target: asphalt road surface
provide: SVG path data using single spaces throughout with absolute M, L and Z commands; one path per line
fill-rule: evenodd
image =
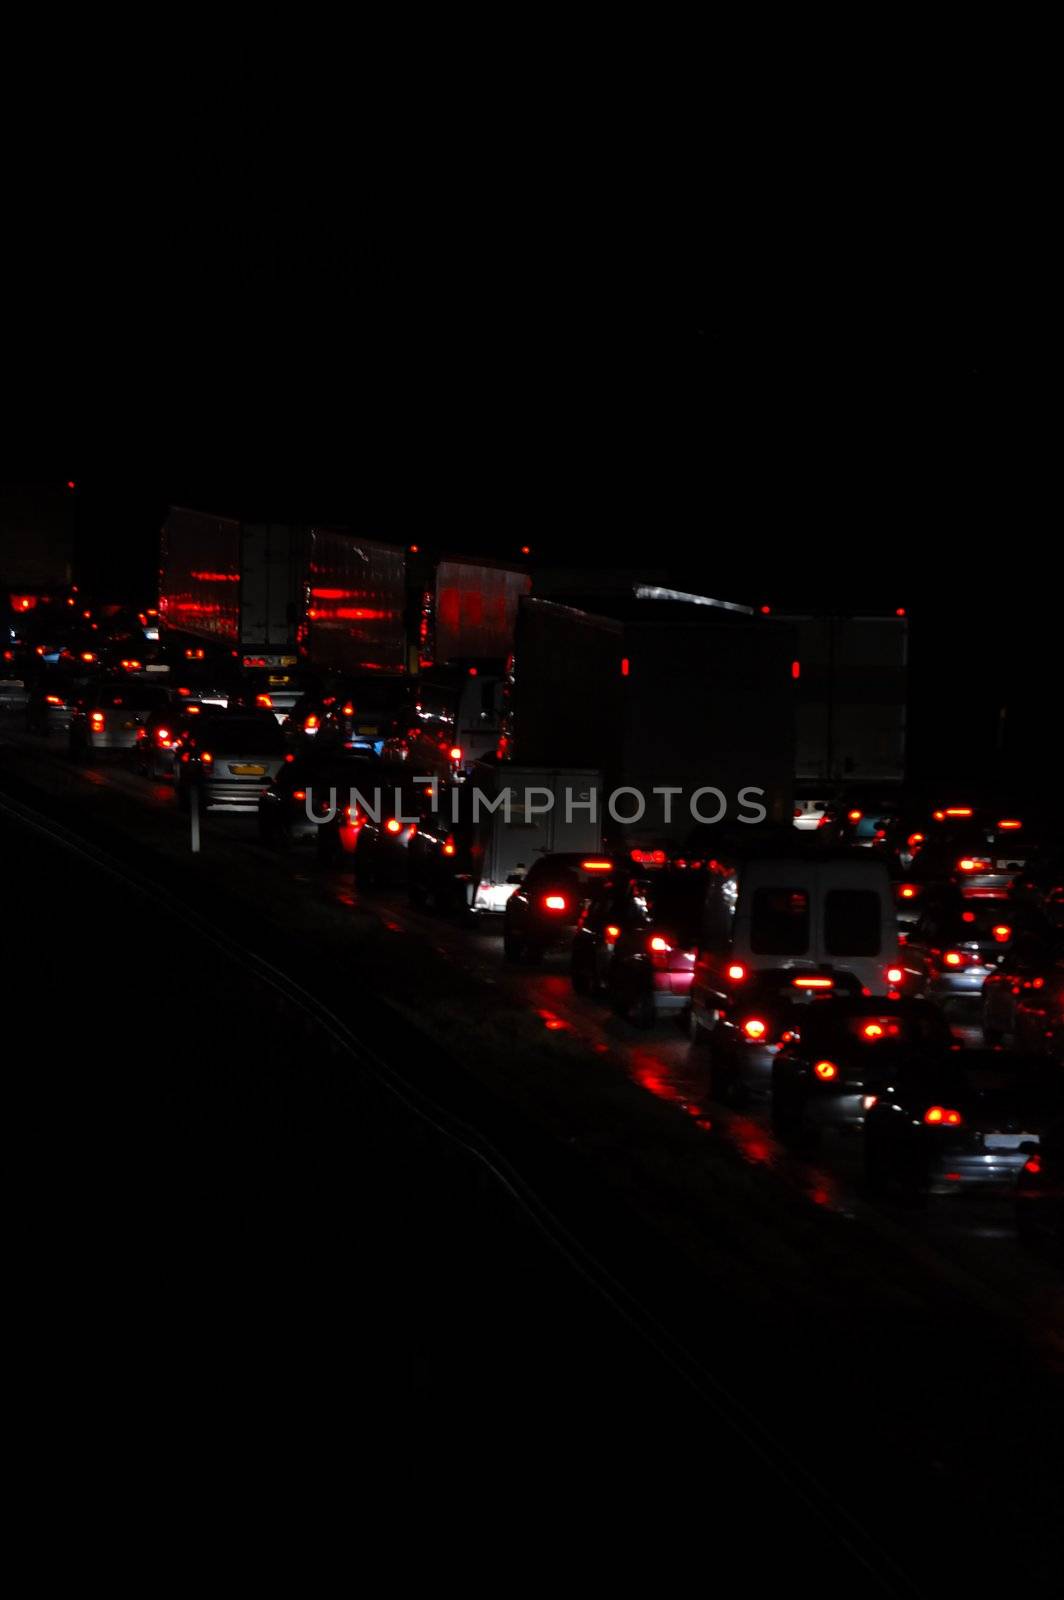
M 93 1480 L 101 1437 L 123 1462 L 123 1492 L 138 1498 L 165 1461 L 149 1524 L 197 1484 L 207 1521 L 228 1502 L 399 1540 L 402 1560 L 443 1550 L 505 1582 L 535 1566 L 670 1577 L 698 1554 L 708 1579 L 723 1547 L 762 1582 L 804 1574 L 823 1588 L 933 1589 L 965 1577 L 1052 1577 L 1061 1486 L 1058 1460 L 1061 1284 L 1050 1264 L 1016 1246 L 1007 1199 L 956 1200 L 921 1211 L 870 1205 L 860 1193 L 855 1142 L 832 1139 L 810 1159 L 778 1146 L 761 1107 L 740 1115 L 707 1103 L 700 1057 L 671 1025 L 643 1035 L 570 990 L 564 965 L 505 969 L 496 932 L 471 933 L 410 909 L 396 892 L 361 897 L 348 875 L 319 873 L 312 855 L 261 850 L 251 818 L 211 816 L 195 860 L 170 790 L 115 766 L 84 768 L 0 725 L 0 795 L 5 891 L 3 965 L 17 1114 L 17 1335 L 27 1368 L 40 1369 L 37 1424 L 24 1446 L 39 1471 L 69 1473 Z M 259 956 L 309 997 L 301 1002 L 254 963 Z M 149 898 L 115 870 L 155 886 Z

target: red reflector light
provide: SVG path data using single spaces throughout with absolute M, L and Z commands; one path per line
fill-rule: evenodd
M 818 990 L 831 990 L 834 986 L 833 979 L 825 977 L 796 977 L 792 981 L 794 987 L 803 989 Z
M 389 818 L 385 824 L 385 830 L 394 835 L 401 832 L 402 825 L 396 818 Z
M 953 1126 L 960 1126 L 963 1122 L 962 1116 L 957 1110 L 935 1105 L 928 1108 L 924 1116 L 924 1122 L 929 1125 L 936 1126 L 940 1125 Z
M 612 864 L 609 860 L 586 860 L 581 863 L 582 870 L 597 872 L 607 871 L 611 870 Z
M 759 1019 L 750 1019 L 743 1023 L 743 1031 L 749 1039 L 759 1039 L 763 1037 L 767 1031 L 767 1027 L 765 1022 Z
M 565 896 L 557 894 L 544 896 L 543 901 L 544 907 L 549 910 L 558 911 L 565 911 L 567 904 Z
M 825 1082 L 832 1081 L 838 1077 L 838 1068 L 836 1064 L 828 1060 L 820 1060 L 814 1066 L 814 1072 L 818 1079 Z
M 995 925 L 992 930 L 995 941 L 1001 943 L 1006 943 L 1011 937 L 1011 928 L 1006 925 Z
M 727 970 L 727 975 L 730 980 L 735 981 L 742 981 L 746 975 L 746 970 L 744 966 L 740 964 L 731 964 Z
M 903 976 L 903 970 L 897 967 L 892 967 L 887 969 L 886 976 L 888 982 L 893 985 L 901 983 Z

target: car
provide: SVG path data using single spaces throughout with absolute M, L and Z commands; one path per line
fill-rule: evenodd
M 205 707 L 194 700 L 178 700 L 171 696 L 166 703 L 151 711 L 138 730 L 134 752 L 134 765 L 145 777 L 174 779 L 182 740 L 198 718 L 204 714 Z
M 955 822 L 948 826 L 933 827 L 915 853 L 906 876 L 914 883 L 953 883 L 969 899 L 1008 898 L 1015 877 L 1023 867 L 1030 848 L 1017 819 L 1002 818 L 990 823 L 976 820 Z
M 864 1119 L 864 1099 L 871 1077 L 877 1078 L 900 1057 L 912 1058 L 928 1051 L 947 1052 L 953 1042 L 948 1024 L 936 1008 L 921 1000 L 886 1000 L 862 996 L 837 998 L 807 1007 L 804 1017 L 794 1016 L 781 1041 L 771 1067 L 771 1114 L 775 1130 L 788 1137 L 815 1135 L 827 1127 L 848 1130 L 859 1129 Z
M 756 854 L 732 866 L 712 859 L 691 993 L 691 1025 L 694 1036 L 714 1028 L 719 1017 L 730 1010 L 738 992 L 772 971 L 830 977 L 843 986 L 853 983 L 877 995 L 893 994 L 902 978 L 894 898 L 886 866 L 869 851 L 818 851 L 815 839 L 795 840 L 795 849 L 784 854 Z
M 1038 1148 L 1030 1153 L 1017 1174 L 1015 1197 L 1015 1217 L 1017 1234 L 1026 1244 L 1045 1244 L 1060 1264 L 1064 1264 L 1064 1118 L 1058 1118 L 1047 1127 L 1040 1136 Z
M 243 710 L 235 712 L 203 714 L 183 736 L 177 764 L 177 793 L 179 805 L 187 809 L 194 789 L 202 809 L 257 811 L 261 790 L 279 771 L 289 753 L 284 736 L 273 714 L 263 711 Z
M 823 840 L 839 846 L 856 846 L 867 848 L 884 841 L 896 823 L 900 809 L 899 796 L 860 790 L 854 790 L 835 797 L 823 810 L 815 825 Z
M 301 842 L 316 842 L 319 827 L 330 820 L 335 809 L 350 805 L 352 786 L 366 790 L 372 781 L 370 763 L 373 759 L 340 751 L 312 749 L 298 753 L 288 752 L 285 762 L 271 782 L 263 788 L 258 801 L 259 836 L 263 843 L 278 848 Z
M 68 734 L 69 751 L 74 757 L 87 760 L 98 754 L 132 751 L 137 745 L 139 733 L 153 712 L 170 708 L 170 694 L 164 687 L 132 680 L 100 683 L 78 697 L 71 711 Z
M 85 676 L 47 669 L 36 677 L 28 689 L 25 707 L 26 727 L 29 733 L 49 738 L 56 733 L 68 734 L 75 705 L 85 686 Z
M 595 884 L 615 871 L 616 863 L 611 856 L 584 853 L 556 853 L 543 856 L 530 867 L 507 900 L 504 911 L 503 947 L 505 959 L 511 963 L 536 962 L 548 951 L 567 942 L 572 936 Z
M 945 889 L 921 915 L 903 949 L 901 960 L 905 992 L 924 995 L 941 1002 L 968 996 L 979 998 L 985 981 L 1011 946 L 1012 926 L 1008 902 L 967 902 L 958 889 Z
M 608 978 L 617 942 L 625 928 L 638 916 L 633 891 L 637 884 L 647 885 L 645 879 L 640 880 L 622 861 L 603 881 L 594 885 L 576 926 L 570 951 L 570 979 L 574 992 L 585 995 L 604 996 L 608 991 Z
M 905 1052 L 890 1059 L 875 1079 L 866 1078 L 864 1098 L 864 1173 L 868 1191 L 881 1194 L 893 1187 L 917 1196 L 955 1192 L 965 1187 L 1014 1186 L 1023 1167 L 1039 1146 L 1041 1134 L 1061 1116 L 1062 1075 L 1042 1059 L 1025 1053 L 996 1050 L 958 1050 L 922 1056 Z
M 12 645 L 0 651 L 0 710 L 25 710 L 29 697 L 29 685 L 32 680 L 33 660 L 24 647 Z
M 350 750 L 368 750 L 379 756 L 384 752 L 386 742 L 395 738 L 406 727 L 412 692 L 406 677 L 339 677 L 325 687 L 308 690 L 292 706 L 284 725 L 291 736 L 307 741 L 337 746 Z
M 1014 932 L 1010 946 L 996 967 L 984 979 L 982 987 L 982 1031 L 985 1044 L 992 1046 L 1013 1038 L 1016 1032 L 1016 1008 L 1028 991 L 1042 989 L 1060 948 L 1054 950 L 1054 936 L 1060 942 L 1055 929 L 1019 929 Z M 1023 914 L 1023 907 L 1014 907 L 1014 919 Z
M 263 710 L 273 716 L 279 726 L 285 725 L 292 711 L 306 691 L 305 673 L 293 666 L 255 666 L 250 663 L 256 658 L 247 658 L 236 682 L 227 686 L 227 709 L 232 710 Z
M 619 927 L 607 973 L 607 992 L 614 1011 L 640 1027 L 651 1027 L 662 1013 L 685 1014 L 689 1005 L 696 954 L 696 944 L 707 880 L 702 872 L 672 870 L 631 881 L 615 925 Z
M 407 849 L 418 827 L 422 786 L 415 784 L 409 768 L 403 763 L 366 761 L 364 783 L 354 785 L 354 794 L 317 828 L 318 857 L 323 866 L 334 867 L 349 861 L 361 887 L 402 884 L 407 882 Z
M 1017 1046 L 1037 1052 L 1064 1067 L 1064 958 L 1058 955 L 1051 966 L 1042 974 L 1035 976 L 1019 997 L 1015 1008 L 1014 1035 Z

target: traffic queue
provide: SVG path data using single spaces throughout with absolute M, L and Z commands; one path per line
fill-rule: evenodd
M 733 1107 L 763 1102 L 779 1138 L 800 1148 L 836 1136 L 861 1140 L 866 1194 L 898 1201 L 995 1186 L 1014 1194 L 1018 1231 L 1062 1246 L 1064 1081 L 1064 854 L 1059 836 L 1014 804 L 985 806 L 964 795 L 925 805 L 904 795 L 849 792 L 796 803 L 791 828 L 693 824 L 681 838 L 597 817 L 535 830 L 528 815 L 477 814 L 477 793 L 497 796 L 515 777 L 498 752 L 499 708 L 474 662 L 462 664 L 448 693 L 442 679 L 311 673 L 292 664 L 211 662 L 189 651 L 165 664 L 110 653 L 102 643 L 24 664 L 22 705 L 29 734 L 57 743 L 74 761 L 124 760 L 148 780 L 172 785 L 178 807 L 245 812 L 270 850 L 314 852 L 323 870 L 351 869 L 361 890 L 403 888 L 414 907 L 498 930 L 508 967 L 567 963 L 573 992 L 586 1004 L 602 1003 L 636 1030 L 682 1024 L 703 1063 L 711 1097 Z M 588 795 L 597 780 L 577 773 Z

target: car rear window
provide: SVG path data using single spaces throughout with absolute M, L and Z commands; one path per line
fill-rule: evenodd
M 809 945 L 809 895 L 806 889 L 782 887 L 763 887 L 754 890 L 751 923 L 751 948 L 754 954 L 779 955 L 797 955 L 805 952 Z
M 832 955 L 856 957 L 878 955 L 881 949 L 882 929 L 882 913 L 879 895 L 871 889 L 830 889 L 825 896 L 824 909 L 824 935 L 826 952 Z
M 285 741 L 278 725 L 273 719 L 252 721 L 235 719 L 197 725 L 196 731 L 200 745 L 224 754 L 269 754 L 286 749 Z

